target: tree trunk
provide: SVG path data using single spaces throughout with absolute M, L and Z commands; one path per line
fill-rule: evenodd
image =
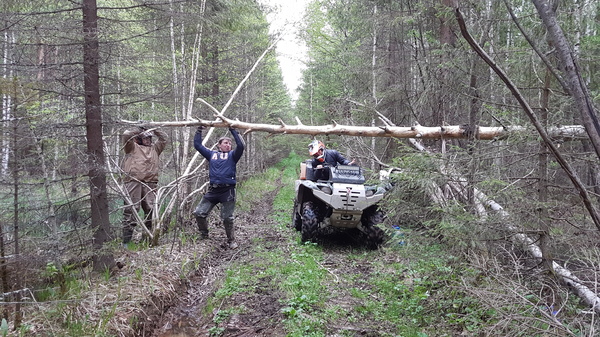
M 13 223 L 16 235 L 18 229 L 19 213 L 19 175 L 18 162 L 20 153 L 19 148 L 17 145 L 19 137 L 18 132 L 19 118 L 14 118 L 11 123 L 13 132 L 10 143 L 13 153 L 10 162 L 10 166 L 13 183 Z M 5 237 L 7 237 L 4 232 L 4 226 L 0 225 L 0 257 L 3 257 L 4 262 L 0 264 L 0 276 L 3 292 L 7 293 L 11 291 L 9 283 L 10 274 L 7 266 Z M 9 319 L 10 305 L 8 304 L 3 308 L 2 317 L 7 320 Z M 8 96 L 12 96 L 16 97 L 16 81 L 13 80 L 13 84 L 12 93 Z M 17 256 L 18 248 L 18 236 L 15 235 L 15 256 Z M 10 295 L 3 298 L 6 303 L 11 301 Z M 15 322 L 15 328 L 17 328 L 17 318 L 20 320 L 20 312 L 19 312 Z M 9 107 L 11 108 L 14 114 L 14 106 Z M 16 106 L 16 100 L 13 104 Z M 15 279 L 20 280 L 17 276 Z
M 14 255 L 17 257 L 20 255 L 19 223 L 20 219 L 19 204 L 19 172 L 17 162 L 18 157 L 19 159 L 18 149 L 14 157 L 13 169 L 14 183 L 14 217 L 13 221 L 14 225 L 13 231 L 14 241 Z M 17 294 L 18 298 L 16 300 L 15 309 L 14 330 L 16 330 L 20 327 L 22 319 L 21 305 L 20 304 L 23 296 L 21 292 Z M 16 145 L 18 141 L 17 137 L 17 121 L 13 121 L 15 126 L 13 130 L 14 137 L 13 144 L 13 149 L 17 149 Z M 22 282 L 21 278 L 17 276 L 15 280 L 14 288 L 21 289 Z M 17 258 L 14 271 L 21 270 L 21 261 Z M 1 256 L 5 257 L 4 247 Z M 4 237 L 3 233 L 1 237 Z M 8 292 L 8 289 L 4 290 Z M 3 247 L 4 243 L 2 243 Z
M 378 8 L 376 3 L 374 3 L 373 6 L 372 40 L 371 53 L 372 51 L 371 64 L 371 80 L 372 90 L 371 94 L 372 96 L 373 106 L 376 107 L 378 103 L 377 94 L 377 80 L 378 76 L 377 67 L 377 47 L 378 43 L 377 36 L 377 10 Z M 373 153 L 375 153 L 376 147 L 375 138 L 372 138 L 370 146 Z M 371 169 L 375 170 L 376 163 L 374 159 L 371 159 L 370 164 Z M 371 127 L 375 125 L 375 120 L 373 119 L 371 123 Z
M 439 80 L 434 82 L 435 90 L 432 94 L 436 101 L 432 102 L 435 107 L 433 113 L 433 123 L 437 125 L 442 125 L 453 119 L 454 111 L 451 111 L 451 106 L 447 96 L 447 91 L 444 87 L 444 84 L 449 82 L 450 75 L 450 71 L 447 65 L 449 56 L 448 52 L 440 53 L 436 58 L 438 59 L 433 62 L 438 62 L 438 66 L 434 68 L 436 73 L 435 77 Z M 437 13 L 440 21 L 439 36 L 439 40 L 442 48 L 454 47 L 456 42 L 456 37 L 452 29 L 450 16 L 448 11 Z M 443 10 L 449 7 L 452 8 L 456 5 L 455 0 L 441 0 Z M 445 139 L 442 137 L 442 152 L 445 152 Z
M 551 243 L 551 231 L 549 215 L 545 204 L 548 200 L 548 168 L 549 152 L 544 142 L 540 141 L 538 157 L 538 201 L 540 205 L 536 209 L 538 216 L 538 225 L 541 229 L 542 233 L 540 236 L 540 248 L 542 255 L 542 261 L 550 276 L 554 277 L 555 273 L 553 267 L 553 260 L 550 247 Z M 544 88 L 542 89 L 540 107 L 540 119 L 543 126 L 547 129 L 548 121 L 549 98 L 550 96 L 550 71 L 547 70 L 545 75 Z M 551 286 L 554 283 L 550 282 Z
M 532 0 L 546 28 L 560 59 L 564 69 L 566 82 L 575 104 L 580 113 L 582 123 L 585 127 L 596 154 L 600 160 L 600 124 L 598 120 L 597 113 L 580 73 L 577 62 L 574 57 L 570 46 L 560 26 L 557 21 L 555 13 L 546 0 Z
M 212 127 L 245 129 L 249 132 L 259 131 L 274 134 L 302 134 L 315 136 L 320 135 L 340 135 L 366 137 L 401 138 L 432 139 L 467 139 L 469 134 L 474 133 L 479 140 L 497 140 L 506 138 L 513 134 L 534 134 L 534 129 L 522 126 L 490 127 L 463 125 L 425 127 L 417 124 L 409 127 L 389 126 L 366 126 L 344 125 L 335 123 L 328 125 L 305 125 L 297 117 L 297 125 L 286 124 L 282 121 L 278 124 L 267 124 L 251 123 L 233 120 L 219 116 L 217 120 L 172 121 L 144 123 L 150 127 L 193 127 L 201 125 Z M 565 141 L 581 139 L 588 139 L 583 126 L 576 125 L 550 127 L 547 131 L 548 137 L 554 141 Z M 130 125 L 138 125 L 138 121 L 121 120 L 121 122 Z
M 2 135 L 2 144 L 0 164 L 0 176 L 6 176 L 9 172 L 9 161 L 11 148 L 10 145 L 10 140 L 7 133 Z M 2 116 L 3 130 L 8 130 L 10 126 L 12 115 L 12 102 L 11 104 L 12 96 L 6 93 L 2 93 Z M 4 31 L 3 60 L 3 64 L 9 64 L 12 56 L 10 53 L 11 50 L 10 45 L 15 43 L 14 38 L 14 34 L 8 30 Z M 2 77 L 5 80 L 13 77 L 13 69 L 8 70 L 4 66 Z
M 82 4 L 83 18 L 83 32 L 84 36 L 83 53 L 84 87 L 86 119 L 87 152 L 88 158 L 88 169 L 90 188 L 91 218 L 91 225 L 94 231 L 94 239 L 93 246 L 95 250 L 94 257 L 94 270 L 101 271 L 113 265 L 113 258 L 100 251 L 104 243 L 110 240 L 109 208 L 108 207 L 104 150 L 102 134 L 102 115 L 100 99 L 99 70 L 99 47 L 97 23 L 98 18 L 96 0 L 84 0 Z
M 469 181 L 467 193 L 469 198 L 468 206 L 473 207 L 475 203 L 474 189 L 479 162 L 477 158 L 479 154 L 475 131 L 467 133 L 467 150 L 471 158 L 470 165 L 470 169 L 468 177 Z M 480 124 L 480 110 L 481 102 L 479 98 L 479 93 L 477 81 L 477 68 L 478 58 L 473 57 L 471 69 L 469 91 L 472 98 L 471 101 L 469 115 L 469 124 L 474 126 Z

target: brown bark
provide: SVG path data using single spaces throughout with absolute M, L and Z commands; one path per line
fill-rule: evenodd
M 82 9 L 83 13 L 83 32 L 84 36 L 83 53 L 84 86 L 86 121 L 87 148 L 90 189 L 91 215 L 91 224 L 94 231 L 94 246 L 96 250 L 94 268 L 98 270 L 103 270 L 113 265 L 112 257 L 99 252 L 104 243 L 110 240 L 110 229 L 105 166 L 105 156 L 103 147 L 102 128 L 102 115 L 100 97 L 99 72 L 99 47 L 97 23 L 98 18 L 96 0 L 84 0 Z

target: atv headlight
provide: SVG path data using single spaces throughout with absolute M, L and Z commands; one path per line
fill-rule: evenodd
M 332 194 L 332 189 L 330 187 L 326 186 L 321 186 L 319 189 L 323 192 L 330 195 Z

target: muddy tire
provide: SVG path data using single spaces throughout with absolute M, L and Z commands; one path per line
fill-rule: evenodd
M 370 249 L 376 249 L 380 247 L 378 246 L 381 246 L 385 240 L 385 233 L 381 228 L 374 226 L 370 226 L 372 227 L 364 227 L 365 231 L 364 232 L 366 239 L 366 246 Z
M 309 201 L 302 204 L 302 211 L 301 238 L 302 242 L 315 241 L 317 236 L 318 226 L 318 219 L 316 211 L 313 202 Z
M 383 212 L 377 210 L 366 215 L 361 219 L 366 246 L 370 249 L 376 249 L 384 243 L 386 236 L 385 232 L 380 228 L 376 226 L 378 224 L 382 222 L 384 218 Z
M 296 229 L 297 231 L 301 231 L 302 225 L 302 217 L 298 211 L 298 203 L 295 199 L 294 201 L 294 205 L 292 213 L 292 227 Z

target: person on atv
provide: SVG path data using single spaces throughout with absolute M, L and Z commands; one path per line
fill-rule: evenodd
M 356 160 L 349 160 L 346 158 L 336 150 L 330 149 L 326 149 L 324 143 L 318 140 L 313 140 L 308 146 L 309 151 L 309 155 L 313 157 L 312 164 L 313 168 L 317 169 L 316 174 L 317 179 L 328 179 L 328 172 L 323 171 L 323 167 L 337 167 L 338 164 L 345 165 L 354 165 Z

